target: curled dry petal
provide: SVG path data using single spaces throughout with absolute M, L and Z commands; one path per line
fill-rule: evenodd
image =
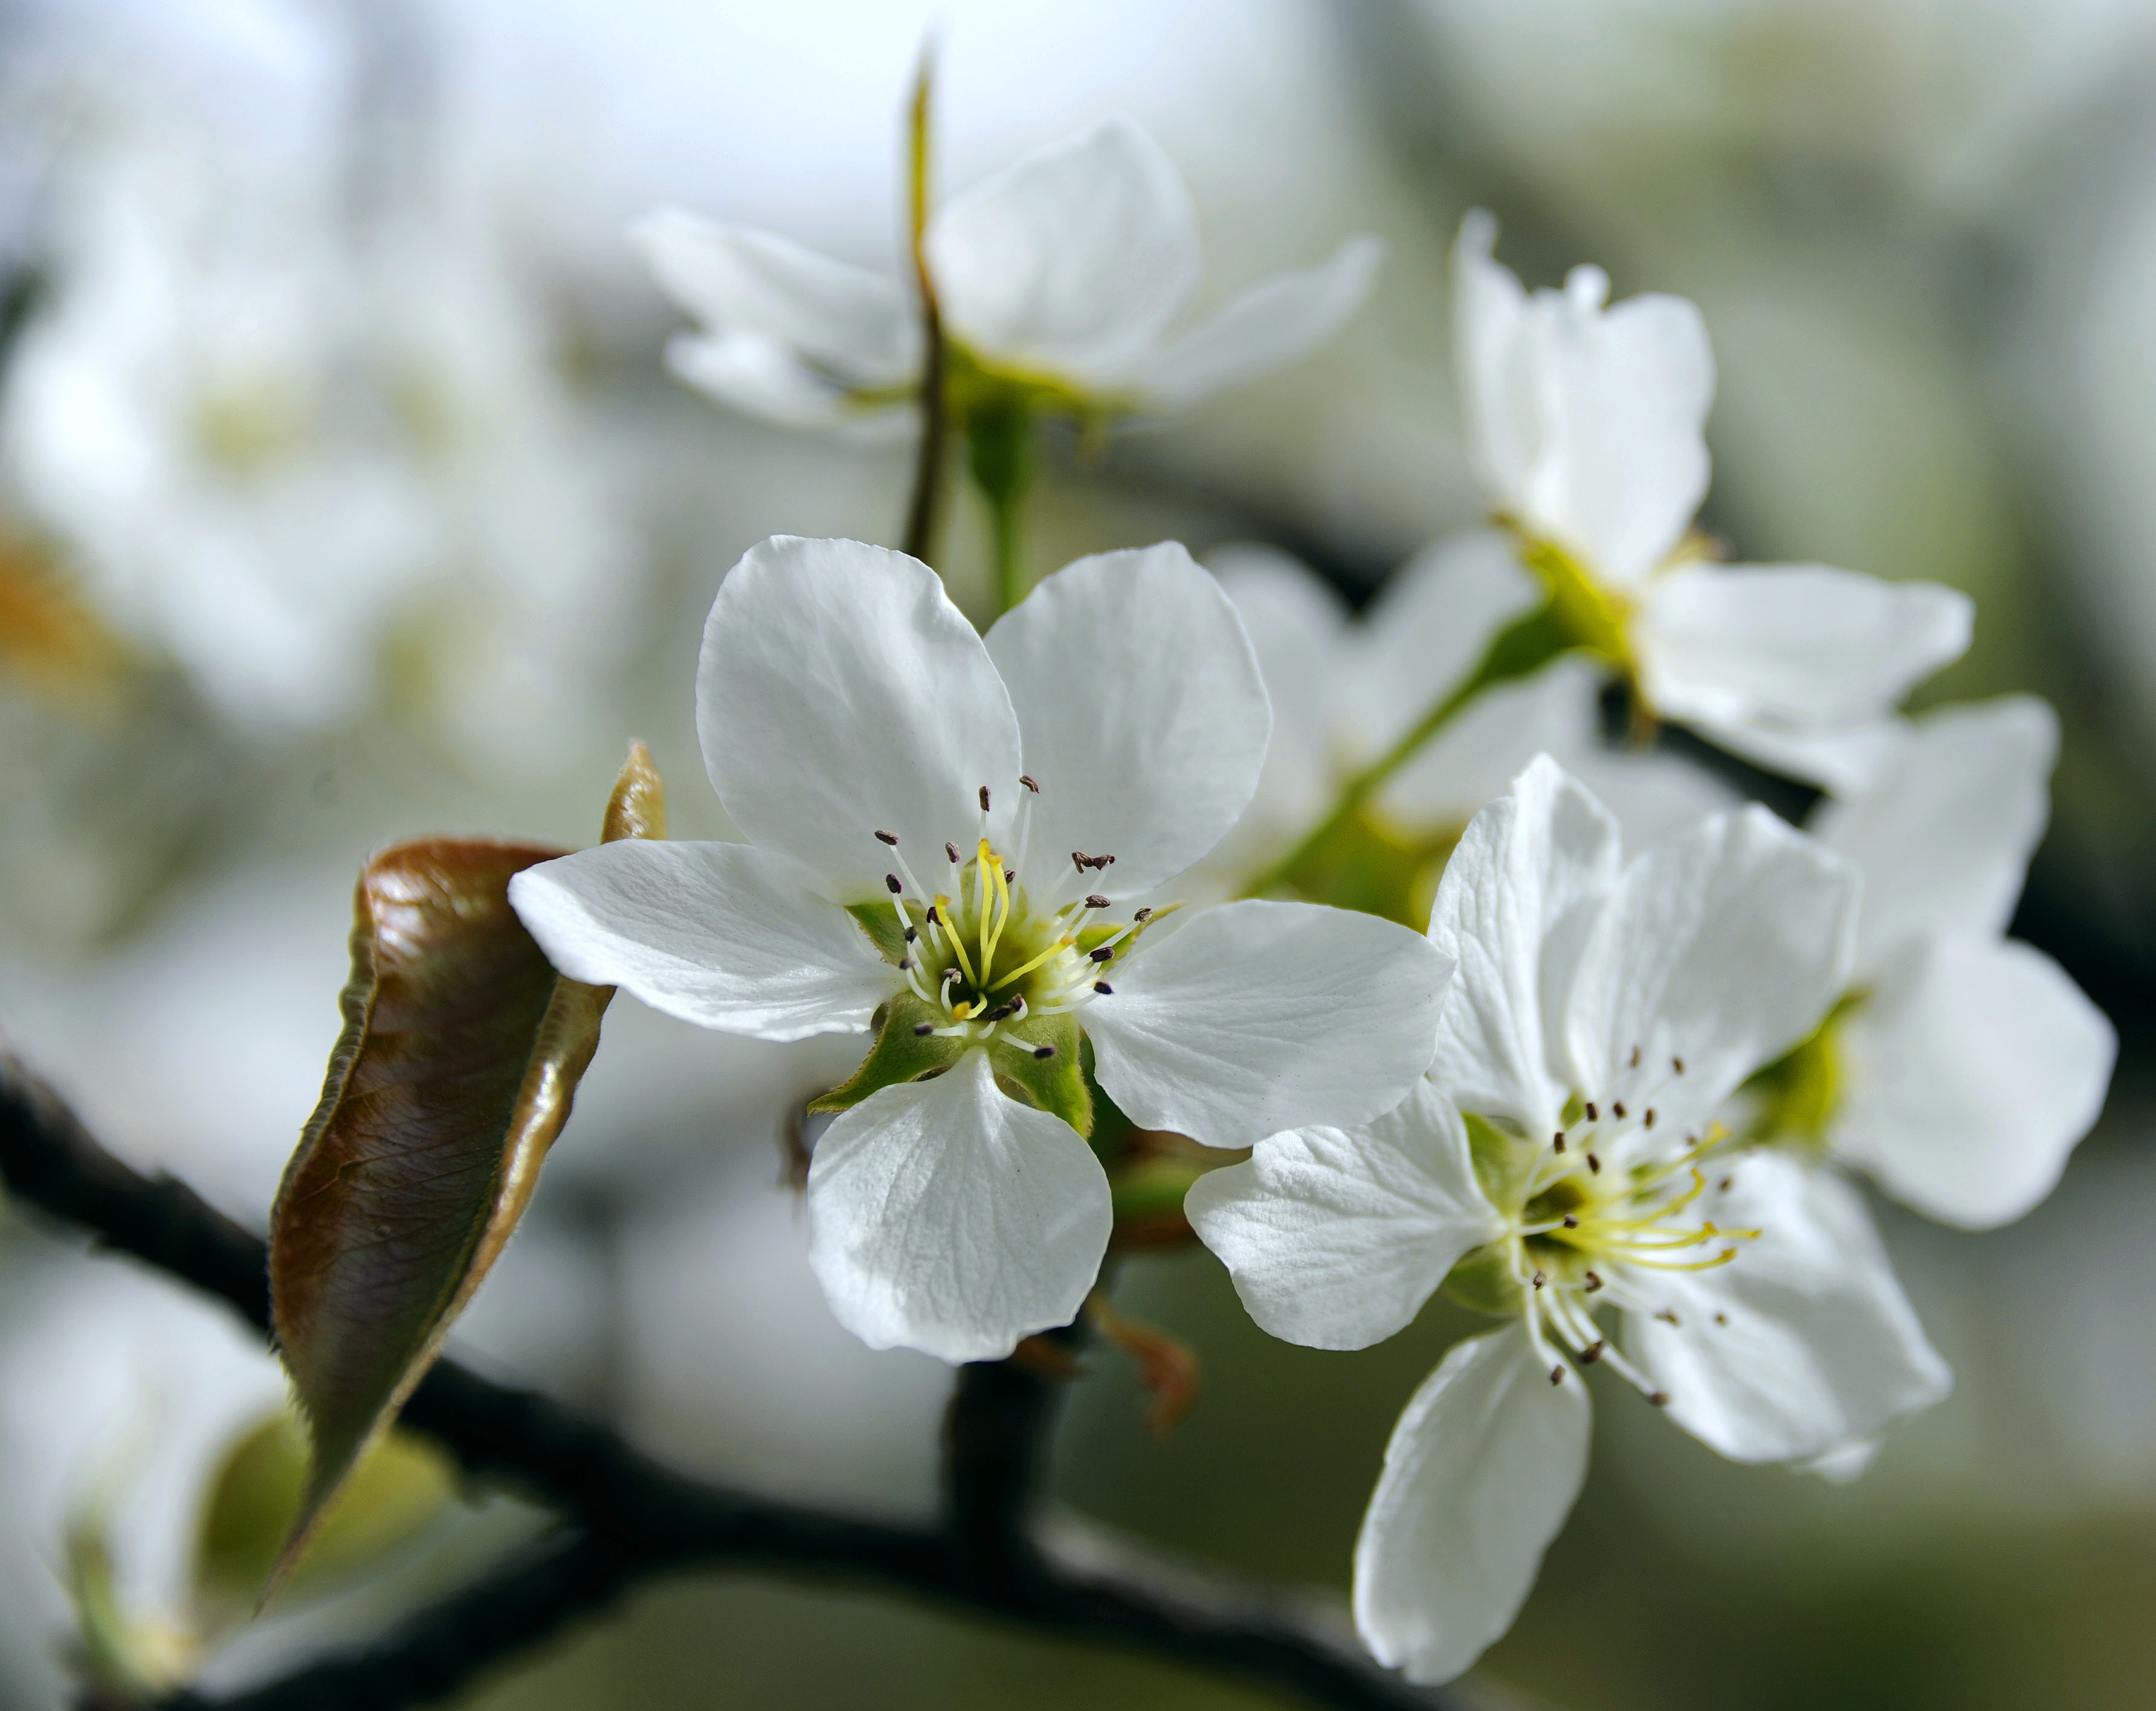
M 367 863 L 356 894 L 352 976 L 341 999 L 345 1019 L 321 1100 L 287 1168 L 271 1218 L 270 1265 L 275 1332 L 313 1439 L 310 1475 L 280 1571 L 287 1574 L 330 1499 L 431 1365 L 449 1328 L 491 1268 L 529 1201 L 546 1152 L 567 1119 L 576 1084 L 591 1060 L 611 990 L 559 978 L 510 907 L 507 888 L 515 873 L 562 853 L 547 846 L 476 839 L 424 838 L 387 848 Z M 664 836 L 664 787 L 642 745 L 634 745 L 606 811 L 606 838 Z

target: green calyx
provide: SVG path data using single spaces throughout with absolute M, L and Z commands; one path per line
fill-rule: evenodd
M 1634 604 L 1627 597 L 1598 582 L 1570 552 L 1553 543 L 1515 529 L 1521 560 L 1541 581 L 1548 597 L 1548 612 L 1570 646 L 1589 653 L 1630 683 L 1636 679 L 1636 666 L 1627 637 Z
M 1756 1102 L 1748 1130 L 1750 1139 L 1794 1146 L 1816 1154 L 1825 1151 L 1827 1134 L 1841 1106 L 1845 1079 L 1844 1049 L 1838 1037 L 1843 1022 L 1866 1002 L 1869 994 L 1854 991 L 1840 998 L 1815 1031 L 1781 1058 L 1754 1073 L 1743 1089 Z

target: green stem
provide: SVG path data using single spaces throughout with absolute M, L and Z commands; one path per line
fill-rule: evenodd
M 989 510 L 998 615 L 1012 609 L 1027 592 L 1024 558 L 1024 511 L 1034 471 L 1033 413 L 1023 402 L 1012 398 L 970 413 L 967 421 L 970 472 Z
M 1260 896 L 1289 884 L 1330 841 L 1353 822 L 1365 802 L 1476 695 L 1496 684 L 1525 676 L 1575 644 L 1552 607 L 1543 606 L 1512 624 L 1496 636 L 1474 672 L 1439 699 L 1383 756 L 1348 782 L 1332 811 L 1283 855 L 1245 886 L 1242 895 Z

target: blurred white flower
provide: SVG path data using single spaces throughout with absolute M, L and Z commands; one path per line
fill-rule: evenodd
M 1209 863 L 1230 884 L 1264 868 L 1331 810 L 1346 781 L 1386 753 L 1431 706 L 1464 684 L 1502 628 L 1537 605 L 1540 592 L 1502 534 L 1477 529 L 1437 540 L 1392 576 L 1358 621 L 1327 585 L 1294 557 L 1270 546 L 1237 545 L 1207 555 L 1250 633 L 1275 710 L 1274 737 L 1251 807 Z M 1599 740 L 1601 672 L 1584 659 L 1561 658 L 1527 679 L 1481 691 L 1382 786 L 1367 816 L 1373 832 L 1427 873 L 1409 900 L 1424 920 L 1440 866 L 1470 818 L 1538 753 L 1548 752 L 1613 808 L 1632 842 L 1643 844 L 1733 802 L 1732 793 L 1699 768 L 1661 753 L 1619 749 Z
M 1035 410 L 1096 423 L 1177 412 L 1285 366 L 1323 342 L 1363 304 L 1383 248 L 1368 236 L 1347 240 L 1322 266 L 1278 276 L 1246 291 L 1199 328 L 1171 338 L 1167 331 L 1196 285 L 1202 267 L 1195 215 L 1175 167 L 1142 127 L 1121 116 L 1024 157 L 938 210 L 924 234 L 925 252 L 953 360 L 949 382 L 958 419 L 993 392 L 1015 391 Z M 917 312 L 900 280 L 823 257 L 778 235 L 664 208 L 639 223 L 633 232 L 663 289 L 702 327 L 671 341 L 667 358 L 678 376 L 734 407 L 792 427 L 835 427 L 911 407 L 922 354 Z
M 495 754 L 541 754 L 588 699 L 586 679 L 610 664 L 629 562 L 624 538 L 575 442 L 570 402 L 550 366 L 534 304 L 500 254 L 482 208 L 413 186 L 391 216 L 365 223 L 348 206 L 336 161 L 316 151 L 251 147 L 201 115 L 147 97 L 148 111 L 82 142 L 62 164 L 50 239 L 53 293 L 23 331 L 0 406 L 0 454 L 14 502 L 78 562 L 90 590 L 126 631 L 182 668 L 228 718 L 272 733 L 340 725 L 395 693 L 439 705 L 454 733 Z
M 1617 825 L 1591 795 L 1543 756 L 1471 824 L 1441 884 L 1430 936 L 1461 969 L 1443 1007 L 1430 1079 L 1391 1115 L 1359 1129 L 1303 1128 L 1260 1141 L 1251 1161 L 1203 1177 L 1188 1196 L 1190 1218 L 1263 1328 L 1321 1347 L 1363 1347 L 1402 1329 L 1440 1285 L 1471 1306 L 1516 1318 L 1513 1328 L 1463 1341 L 1417 1392 L 1396 1428 L 1356 1548 L 1355 1612 L 1374 1655 L 1424 1682 L 1458 1675 L 1509 1625 L 1584 1478 L 1589 1438 L 1588 1398 L 1572 1362 L 1610 1365 L 1708 1446 L 1740 1462 L 1792 1461 L 1835 1449 L 1943 1396 L 1949 1381 L 1896 1283 L 1859 1196 L 1839 1177 L 1771 1150 L 1723 1156 L 1714 1113 L 1745 1077 L 1807 1032 L 1846 977 L 1858 887 L 1845 863 L 1758 807 L 1718 816 L 1622 866 Z M 1605 1338 L 1594 1315 L 1605 1304 L 1626 1312 L 1623 1349 Z
M 1899 728 L 1891 758 L 1861 795 L 1820 807 L 1812 829 L 1861 868 L 1865 886 L 1852 983 L 1827 1022 L 1754 1085 L 1763 1103 L 1753 1119 L 1762 1135 L 1820 1148 L 1870 1171 L 1889 1192 L 1928 1216 L 1966 1228 L 1990 1228 L 2022 1217 L 2056 1185 L 2070 1152 L 2100 1114 L 2118 1048 L 2115 1029 L 2050 956 L 2003 935 L 2047 815 L 2046 782 L 2057 750 L 2057 720 L 2046 704 L 2027 696 L 1936 711 Z
M 1394 924 L 1312 905 L 1245 901 L 1159 922 L 1149 907 L 1116 925 L 1106 913 L 1174 879 L 1214 847 L 1248 803 L 1265 752 L 1270 713 L 1247 637 L 1219 586 L 1173 544 L 1085 559 L 1045 580 L 983 639 L 922 563 L 875 546 L 776 537 L 748 553 L 722 584 L 705 633 L 697 716 L 710 779 L 747 844 L 621 840 L 530 869 L 511 884 L 512 903 L 558 967 L 706 1026 L 776 1040 L 877 1030 L 862 1072 L 825 1101 L 843 1113 L 818 1145 L 808 1183 L 810 1257 L 839 1319 L 875 1348 L 905 1345 L 954 1360 L 1000 1357 L 1025 1334 L 1069 1321 L 1093 1283 L 1111 1228 L 1109 1185 L 1080 1130 L 1091 1124 L 1080 1052 L 1090 1042 L 1100 1083 L 1133 1121 L 1231 1147 L 1296 1121 L 1365 1119 L 1393 1105 L 1424 1066 L 1448 965 L 1425 941 Z
M 1650 294 L 1606 308 L 1609 279 L 1597 267 L 1575 267 L 1562 291 L 1527 292 L 1493 257 L 1496 222 L 1479 211 L 1465 221 L 1455 251 L 1455 337 L 1471 460 L 1497 513 L 1520 534 L 1522 556 L 1543 580 L 1554 612 L 1573 638 L 1625 676 L 1654 715 L 1692 725 L 1742 756 L 1839 791 L 1860 787 L 1882 758 L 1892 710 L 1915 684 L 1966 650 L 1972 619 L 1968 597 L 1933 583 L 1893 584 L 1820 565 L 1714 566 L 1687 530 L 1708 486 L 1710 464 L 1702 430 L 1715 387 L 1713 360 L 1697 309 L 1681 298 Z

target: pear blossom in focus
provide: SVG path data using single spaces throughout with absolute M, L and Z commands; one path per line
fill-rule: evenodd
M 1846 981 L 1857 900 L 1856 877 L 1842 859 L 1757 807 L 1715 817 L 1625 864 L 1615 822 L 1594 798 L 1545 756 L 1471 822 L 1440 887 L 1430 938 L 1459 968 L 1439 1017 L 1436 1055 L 1425 1082 L 1392 1114 L 1362 1126 L 1306 1127 L 1261 1140 L 1250 1162 L 1208 1175 L 1189 1191 L 1188 1215 L 1260 1326 L 1286 1340 L 1320 1347 L 1361 1348 L 1401 1330 L 1438 1288 L 1511 1323 L 1456 1345 L 1411 1401 L 1395 1430 L 1356 1547 L 1354 1606 L 1358 1631 L 1378 1658 L 1425 1683 L 1457 1676 L 1508 1626 L 1583 1482 L 1590 1430 L 1584 1367 L 1607 1365 L 1708 1446 L 1739 1462 L 1802 1462 L 1842 1447 L 1942 1397 L 1950 1381 L 1895 1280 L 1859 1195 L 1836 1174 L 1774 1150 L 1732 1150 L 1714 1115 L 1745 1078 L 1807 1034 Z M 1599 1321 L 1610 1308 L 1624 1314 L 1621 1340 Z
M 1680 297 L 1649 294 L 1608 306 L 1609 279 L 1598 267 L 1575 267 L 1563 289 L 1528 292 L 1493 256 L 1496 222 L 1479 210 L 1464 222 L 1455 250 L 1455 343 L 1471 462 L 1497 515 L 1517 533 L 1522 556 L 1543 580 L 1553 612 L 1575 643 L 1624 675 L 1653 716 L 1687 725 L 1746 759 L 1839 792 L 1860 788 L 1885 757 L 1892 712 L 1912 687 L 1967 649 L 1972 619 L 1967 597 L 1935 584 L 1893 583 L 1820 565 L 1717 566 L 1690 531 L 1711 474 L 1703 429 L 1716 383 L 1713 360 L 1698 310 Z
M 1101 1088 L 1136 1123 L 1230 1148 L 1301 1121 L 1367 1121 L 1396 1104 L 1429 1063 L 1450 961 L 1429 941 L 1390 922 L 1311 904 L 1253 901 L 1182 911 L 1155 895 L 1211 851 L 1249 802 L 1265 750 L 1270 714 L 1248 638 L 1219 587 L 1174 544 L 1086 558 L 1049 577 L 982 638 L 918 560 L 861 543 L 775 537 L 748 552 L 722 583 L 706 628 L 696 711 L 709 778 L 745 844 L 622 840 L 526 870 L 511 884 L 511 902 L 557 967 L 707 1027 L 776 1040 L 874 1032 L 861 1070 L 818 1104 L 840 1114 L 817 1143 L 806 1188 L 810 1262 L 839 1319 L 874 1347 L 911 1346 L 954 1361 L 1001 1357 L 1024 1335 L 1070 1321 L 1093 1283 L 1111 1230 L 1110 1188 L 1093 1151 L 1086 1057 Z
M 1116 116 L 1066 141 L 1032 152 L 941 208 L 923 236 L 952 358 L 951 395 L 957 419 L 1014 396 L 1031 412 L 1097 423 L 1179 412 L 1292 362 L 1330 337 L 1367 297 L 1383 248 L 1373 238 L 1350 238 L 1322 266 L 1278 276 L 1247 290 L 1196 329 L 1170 336 L 1203 269 L 1195 215 L 1179 175 L 1153 140 L 1133 120 Z M 677 376 L 737 409 L 793 428 L 829 428 L 891 418 L 913 405 L 922 358 L 918 313 L 901 280 L 828 259 L 768 231 L 718 223 L 670 207 L 641 220 L 633 233 L 663 290 L 701 325 L 669 346 L 668 360 Z
M 2047 814 L 2046 781 L 2058 749 L 2057 719 L 2041 700 L 2018 696 L 1938 710 L 1897 727 L 1892 755 L 1863 793 L 1820 806 L 1812 829 L 1861 870 L 1865 885 L 1852 981 L 1826 1023 L 1748 1090 L 1760 1102 L 1748 1121 L 1763 1136 L 1821 1150 L 1870 1172 L 1888 1192 L 1928 1216 L 1964 1228 L 1991 1228 L 2021 1217 L 2051 1191 L 2072 1149 L 2100 1114 L 2117 1052 L 2116 1030 L 2050 956 L 2004 934 Z

